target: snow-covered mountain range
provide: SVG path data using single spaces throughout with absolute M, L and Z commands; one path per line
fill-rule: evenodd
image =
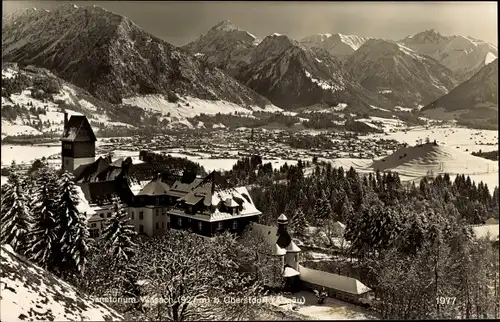
M 399 106 L 407 108 L 416 108 L 420 105 L 425 105 L 446 94 L 457 85 L 453 72 L 430 57 L 420 54 L 401 44 L 389 41 L 376 39 L 369 39 L 347 59 L 344 66 L 349 75 L 357 81 L 365 88 L 370 91 L 383 94 L 394 106 Z
M 60 6 L 49 12 L 42 10 L 34 11 L 30 10 L 14 19 L 3 28 L 2 58 L 6 61 L 37 65 L 53 71 L 57 76 L 86 90 L 99 99 L 113 103 L 121 103 L 123 99 L 150 94 L 159 94 L 168 95 L 175 100 L 180 97 L 192 97 L 204 100 L 221 100 L 245 106 L 254 106 L 262 108 L 271 105 L 269 101 L 219 70 L 208 66 L 193 56 L 144 31 L 129 19 L 96 6 L 80 7 L 68 4 Z
M 262 95 L 267 97 L 277 106 L 288 109 L 313 105 L 323 102 L 331 106 L 335 106 L 341 103 L 347 104 L 348 108 L 362 109 L 367 108 L 371 105 L 385 105 L 383 97 L 368 92 L 352 80 L 344 71 L 340 62 L 323 49 L 308 48 L 284 35 L 272 35 L 266 37 L 253 50 L 249 63 L 241 69 L 236 77 L 242 82 Z
M 294 110 L 318 105 L 346 109 L 352 113 L 369 113 L 375 109 L 404 111 L 417 110 L 445 95 L 497 57 L 496 46 L 469 37 L 457 36 L 443 36 L 431 29 L 399 41 L 384 40 L 343 34 L 317 34 L 298 40 L 276 33 L 260 38 L 226 20 L 217 24 L 196 40 L 181 48 L 176 47 L 144 31 L 130 20 L 94 5 L 83 7 L 67 4 L 52 10 L 25 10 L 3 20 L 3 61 L 19 63 L 18 72 L 12 72 L 12 67 L 2 67 L 2 79 L 9 79 L 9 90 L 2 89 L 2 102 L 9 106 L 8 120 L 2 116 L 2 123 L 23 128 L 16 132 L 31 131 L 35 134 L 40 132 L 33 123 L 42 122 L 41 131 L 58 131 L 57 125 L 42 126 L 51 120 L 40 119 L 40 113 L 32 115 L 31 106 L 55 105 L 46 111 L 59 114 L 64 110 L 74 110 L 88 115 L 93 123 L 108 122 L 117 126 L 165 126 L 202 113 L 208 114 L 241 112 Z M 31 82 L 23 88 L 15 78 L 31 72 L 35 65 L 39 70 L 29 77 L 40 78 L 39 71 L 61 85 L 52 93 L 42 93 L 43 100 L 38 100 L 40 85 L 33 90 Z
M 430 29 L 412 36 L 409 36 L 399 42 L 418 52 L 432 57 L 451 70 L 455 72 L 460 80 L 467 80 L 483 67 L 498 57 L 498 52 L 497 47 L 484 41 L 461 35 L 444 36 L 433 29 Z
M 223 21 L 215 26 L 206 34 L 184 47 L 204 61 L 223 69 L 244 84 L 269 99 L 274 105 L 287 109 L 308 106 L 320 103 L 326 103 L 331 106 L 335 106 L 341 103 L 357 109 L 367 108 L 371 105 L 385 105 L 383 97 L 366 91 L 358 84 L 354 82 L 344 73 L 340 61 L 321 48 L 309 47 L 284 35 L 276 33 L 259 40 L 249 32 L 240 29 L 227 21 Z
M 340 59 L 345 59 L 352 54 L 362 46 L 370 38 L 366 37 L 362 37 L 354 35 L 346 35 L 338 33 L 336 34 L 328 34 L 319 34 L 306 37 L 300 40 L 300 43 L 305 46 L 311 48 L 319 48 L 324 49 L 330 53 L 333 56 Z

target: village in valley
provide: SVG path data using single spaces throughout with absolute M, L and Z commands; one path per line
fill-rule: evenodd
M 498 319 L 500 315 L 499 207 L 500 203 L 498 151 L 497 46 L 463 35 L 444 36 L 432 29 L 396 41 L 342 34 L 317 34 L 300 39 L 274 32 L 258 38 L 225 19 L 179 48 L 151 34 L 118 12 L 116 5 L 47 4 L 37 8 L 24 8 L 5 17 L 2 76 L 1 203 L 0 213 L 1 321 L 94 321 L 329 320 Z

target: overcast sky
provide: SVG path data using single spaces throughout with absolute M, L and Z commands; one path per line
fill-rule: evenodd
M 2 1 L 4 13 L 9 13 L 16 9 L 33 7 L 50 9 L 65 3 L 72 3 L 82 6 L 95 4 L 114 12 L 126 16 L 147 31 L 177 46 L 181 46 L 199 37 L 220 21 L 227 20 L 258 37 L 262 37 L 275 32 L 287 35 L 296 39 L 318 33 L 341 33 L 397 40 L 428 29 L 434 29 L 444 35 L 461 34 L 490 42 L 497 45 L 497 2 L 489 2 L 348 2 L 222 2 L 210 1 L 206 2 L 190 1 L 55 1 Z

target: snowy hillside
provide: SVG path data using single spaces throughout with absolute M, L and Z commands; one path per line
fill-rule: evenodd
M 346 60 L 345 67 L 350 75 L 368 90 L 381 94 L 395 106 L 402 108 L 416 108 L 420 105 L 425 105 L 443 95 L 455 87 L 457 82 L 454 78 L 453 72 L 432 58 L 418 53 L 403 45 L 390 41 L 370 39 L 366 42 Z
M 37 65 L 47 68 L 63 79 L 86 90 L 95 97 L 114 104 L 121 103 L 123 98 L 152 94 L 165 94 L 174 102 L 179 97 L 193 97 L 204 100 L 228 101 L 242 106 L 249 105 L 263 106 L 270 105 L 269 101 L 219 70 L 208 66 L 194 56 L 144 31 L 129 19 L 96 6 L 77 7 L 69 4 L 60 6 L 50 12 L 42 11 L 36 14 L 27 13 L 15 19 L 3 28 L 3 59 L 6 61 Z
M 432 57 L 451 70 L 457 73 L 461 80 L 465 80 L 469 78 L 487 64 L 498 57 L 498 52 L 497 47 L 489 43 L 466 36 L 458 35 L 448 36 L 444 36 L 432 29 L 430 29 L 412 36 L 410 36 L 400 41 L 402 43 L 418 52 Z
M 38 135 L 44 133 L 60 134 L 62 130 L 64 117 L 63 110 L 70 114 L 85 114 L 93 125 L 105 125 L 109 128 L 114 127 L 134 127 L 133 125 L 118 121 L 112 114 L 108 104 L 91 97 L 89 93 L 57 77 L 46 69 L 29 66 L 21 68 L 16 64 L 9 63 L 3 65 L 2 72 L 2 136 L 31 135 Z
M 483 125 L 489 125 L 488 128 L 497 126 L 498 122 L 498 61 L 497 59 L 485 66 L 468 80 L 464 82 L 451 91 L 446 95 L 439 98 L 422 109 L 422 112 L 431 117 L 441 119 L 453 119 L 478 125 L 480 129 Z
M 432 142 L 427 144 L 405 147 L 400 149 L 385 157 L 374 160 L 360 159 L 338 159 L 332 160 L 332 165 L 346 168 L 353 167 L 358 171 L 365 173 L 379 171 L 388 171 L 397 172 L 403 182 L 409 182 L 413 181 L 417 183 L 424 177 L 429 176 L 436 176 L 440 174 L 448 173 L 453 181 L 458 174 L 463 174 L 470 177 L 477 184 L 482 181 L 487 185 L 492 193 L 494 187 L 499 185 L 499 172 L 498 162 L 489 160 L 479 157 L 473 156 L 469 153 L 453 147 L 439 143 L 435 146 Z
M 88 296 L 39 267 L 33 264 L 15 253 L 9 245 L 1 245 L 1 279 L 0 283 L 1 289 L 1 300 L 0 321 L 114 321 L 120 321 L 124 318 L 105 305 L 94 301 Z
M 338 33 L 336 34 L 321 34 L 309 36 L 304 38 L 300 40 L 300 43 L 305 46 L 311 48 L 319 48 L 324 49 L 334 56 L 340 59 L 345 59 L 361 47 L 370 38 L 366 37 L 362 37 L 354 35 L 346 35 Z

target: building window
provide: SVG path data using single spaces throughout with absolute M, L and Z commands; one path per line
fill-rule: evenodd
M 182 226 L 182 217 L 179 217 L 178 220 L 178 224 L 181 228 Z
M 99 236 L 99 229 L 90 229 L 89 232 L 91 238 L 98 238 Z
M 98 227 L 97 226 L 97 224 L 95 223 L 91 223 L 91 227 L 94 228 Z
M 139 220 L 143 220 L 144 215 L 143 211 L 140 211 L 139 214 Z
M 203 227 L 203 225 L 201 221 L 199 221 L 198 224 L 198 230 L 201 231 Z
M 107 218 L 110 218 L 111 217 L 111 213 L 109 211 L 107 214 Z
M 139 225 L 139 233 L 143 233 L 144 231 L 144 226 L 143 225 Z
M 237 220 L 233 220 L 232 225 L 232 229 L 237 229 L 238 224 Z
M 156 210 L 156 216 L 159 216 L 160 209 L 158 207 Z
M 104 218 L 104 214 L 102 213 L 98 215 L 102 218 Z
M 222 230 L 224 227 L 223 226 L 223 222 L 218 222 L 217 227 L 218 230 Z
M 133 211 L 131 214 L 131 219 L 134 220 L 135 218 L 135 214 Z
M 162 224 L 162 229 L 164 229 L 164 222 L 160 223 Z
M 159 222 L 156 222 L 156 229 L 159 229 Z

